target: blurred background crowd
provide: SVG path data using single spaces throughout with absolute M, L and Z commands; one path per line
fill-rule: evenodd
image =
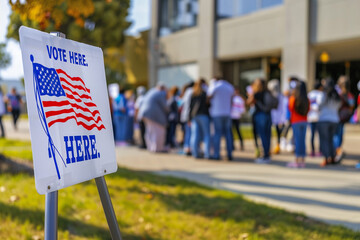
M 190 82 L 180 89 L 175 86 L 168 88 L 161 82 L 147 91 L 145 87 L 139 86 L 136 91 L 124 89 L 115 85 L 110 86 L 112 112 L 115 139 L 118 146 L 133 144 L 152 152 L 167 152 L 176 150 L 179 154 L 184 154 L 198 159 L 203 158 L 217 160 L 221 160 L 221 137 L 225 138 L 227 159 L 231 161 L 233 157 L 233 151 L 244 151 L 244 142 L 241 132 L 241 124 L 251 124 L 255 149 L 255 163 L 266 164 L 271 162 L 271 155 L 283 152 L 294 152 L 294 159 L 286 165 L 291 168 L 302 168 L 306 166 L 305 161 L 306 156 L 323 156 L 323 160 L 319 165 L 339 164 L 343 158 L 345 153 L 342 149 L 345 122 L 358 123 L 360 112 L 360 96 L 354 96 L 350 91 L 350 82 L 347 77 L 342 76 L 336 81 L 331 78 L 326 78 L 316 81 L 311 91 L 307 91 L 306 83 L 297 77 L 290 77 L 288 81 L 289 89 L 282 93 L 279 80 L 273 79 L 269 81 L 259 78 L 246 87 L 246 93 L 242 93 L 240 89 L 220 77 L 216 77 L 208 81 L 202 78 L 194 82 Z M 276 143 L 271 149 L 271 141 L 272 133 L 276 134 Z M 139 129 L 139 136 L 135 142 L 134 129 Z M 307 131 L 312 137 L 306 138 Z
M 22 80 L 21 63 L 16 54 L 20 55 L 18 29 L 23 25 L 47 32 L 57 31 L 66 34 L 66 38 L 103 48 L 106 77 L 111 97 L 114 131 L 117 145 L 137 144 L 154 152 L 164 152 L 174 149 L 181 149 L 183 154 L 199 158 L 220 159 L 222 136 L 226 141 L 227 159 L 233 159 L 232 151 L 245 149 L 241 126 L 251 126 L 254 142 L 256 163 L 271 163 L 271 155 L 286 152 L 295 152 L 294 161 L 289 163 L 289 167 L 305 167 L 305 154 L 324 157 L 323 166 L 341 162 L 344 154 L 341 148 L 345 122 L 356 123 L 360 120 L 358 114 L 360 67 L 360 44 L 359 16 L 354 9 L 360 9 L 360 2 L 349 0 L 328 1 L 324 0 L 209 0 L 205 1 L 193 0 L 116 0 L 102 1 L 98 0 L 49 2 L 45 0 L 28 1 L 10 1 L 2 5 L 2 27 L 0 31 L 0 48 L 0 85 L 6 86 L 5 96 L 12 88 L 9 83 L 17 83 L 18 94 L 24 95 Z M 17 120 L 17 110 L 1 103 Z M 276 135 L 276 142 L 271 145 L 271 135 Z M 307 128 L 311 141 L 305 141 Z

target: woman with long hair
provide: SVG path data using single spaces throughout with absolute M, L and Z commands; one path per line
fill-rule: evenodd
M 207 98 L 206 93 L 203 89 L 203 80 L 201 79 L 194 84 L 190 103 L 189 118 L 191 126 L 190 148 L 192 152 L 192 156 L 196 158 L 200 158 L 199 144 L 202 136 L 204 143 L 204 157 L 210 159 L 210 127 L 209 108 L 209 104 Z
M 301 168 L 305 167 L 306 146 L 305 142 L 307 123 L 307 116 L 310 107 L 310 103 L 307 95 L 306 84 L 302 81 L 298 81 L 289 99 L 289 108 L 291 115 L 290 120 L 292 127 L 294 136 L 295 148 L 295 161 L 287 164 L 288 167 L 293 168 Z
M 267 94 L 271 94 L 267 89 L 266 83 L 264 79 L 257 79 L 252 83 L 253 94 L 248 97 L 247 103 L 248 105 L 255 104 L 254 123 L 255 123 L 256 133 L 260 136 L 263 147 L 263 157 L 257 158 L 255 162 L 261 164 L 265 164 L 270 163 L 270 152 L 271 130 L 271 109 L 265 106 L 268 104 L 265 100 Z
M 322 96 L 320 101 L 319 110 L 320 110 L 319 115 L 318 129 L 320 137 L 320 150 L 324 157 L 324 161 L 322 162 L 321 166 L 325 166 L 329 164 L 335 164 L 335 150 L 333 142 L 333 139 L 336 132 L 337 126 L 339 122 L 339 116 L 338 111 L 340 107 L 341 103 L 341 99 L 339 95 L 335 89 L 335 84 L 332 78 L 328 78 L 321 81 L 324 87 Z
M 336 150 L 336 154 L 335 161 L 339 163 L 341 162 L 345 154 L 342 148 L 344 129 L 345 123 L 349 121 L 353 113 L 353 112 L 355 105 L 355 100 L 354 96 L 350 91 L 350 81 L 348 77 L 344 76 L 340 76 L 337 84 L 338 88 L 337 91 L 340 97 L 341 101 L 341 105 L 339 111 L 339 115 L 340 121 L 337 127 L 337 129 L 334 138 L 334 146 Z
M 192 92 L 193 90 L 194 82 L 192 81 L 184 86 L 182 92 L 180 96 L 181 100 L 180 109 L 180 117 L 179 119 L 182 126 L 183 134 L 183 153 L 188 156 L 192 155 L 191 154 L 190 143 L 191 133 L 191 129 L 189 125 L 188 126 L 189 118 L 188 120 L 189 114 L 189 110 Z

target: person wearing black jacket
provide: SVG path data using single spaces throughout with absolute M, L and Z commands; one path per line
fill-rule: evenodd
M 191 127 L 191 136 L 190 143 L 192 154 L 195 158 L 200 158 L 199 151 L 199 147 L 202 136 L 204 143 L 204 158 L 210 158 L 210 126 L 209 109 L 209 105 L 207 99 L 206 92 L 202 89 L 202 85 L 203 81 L 199 80 L 194 84 L 192 97 L 191 98 L 189 116 Z
M 254 122 L 255 122 L 254 126 L 261 139 L 262 144 L 263 148 L 263 157 L 257 158 L 254 162 L 261 164 L 266 164 L 271 162 L 270 156 L 271 129 L 272 122 L 271 119 L 271 108 L 269 105 L 269 101 L 267 96 L 271 96 L 268 94 L 271 94 L 267 89 L 266 83 L 264 79 L 257 79 L 252 83 L 253 94 L 248 97 L 247 102 L 248 105 L 255 104 Z
M 176 147 L 175 141 L 176 137 L 176 128 L 178 121 L 178 106 L 176 97 L 177 97 L 178 88 L 175 86 L 168 91 L 168 95 L 167 104 L 169 110 L 168 115 L 168 122 L 166 140 L 166 146 L 172 148 Z

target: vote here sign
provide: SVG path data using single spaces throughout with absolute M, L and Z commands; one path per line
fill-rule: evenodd
M 24 70 L 25 86 L 33 154 L 35 182 L 37 191 L 41 194 L 53 191 L 114 172 L 117 170 L 111 117 L 104 68 L 103 52 L 100 48 L 61 38 L 26 27 L 20 27 L 20 41 Z

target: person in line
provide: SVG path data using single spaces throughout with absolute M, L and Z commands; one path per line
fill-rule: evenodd
M 287 164 L 287 167 L 294 168 L 304 168 L 305 166 L 306 146 L 305 141 L 307 125 L 307 115 L 309 111 L 310 105 L 309 100 L 307 96 L 306 84 L 302 81 L 298 81 L 289 99 L 289 108 L 291 115 L 291 123 L 293 131 L 294 136 L 295 148 L 295 161 Z
M 253 103 L 249 105 L 249 113 L 251 116 L 252 131 L 255 148 L 255 158 L 260 158 L 260 150 L 258 142 L 258 134 L 256 129 L 255 118 L 254 119 L 256 108 L 254 103 Z M 247 98 L 251 97 L 254 93 L 252 86 L 253 85 L 250 85 L 246 87 Z
M 360 121 L 359 122 L 360 116 L 360 94 L 359 92 L 357 99 L 357 107 L 354 113 L 353 118 L 353 123 L 359 123 Z M 360 169 L 360 162 L 358 162 L 355 166 L 355 168 Z M 358 81 L 357 86 L 358 91 L 360 92 L 360 81 Z
M 318 131 L 319 112 L 319 108 L 320 100 L 322 96 L 323 92 L 322 94 L 323 87 L 320 81 L 317 81 L 314 85 L 314 89 L 308 93 L 308 97 L 310 102 L 310 109 L 307 118 L 310 126 L 311 134 L 311 155 L 312 157 L 316 156 L 320 156 L 321 154 L 320 150 L 316 152 L 315 149 L 315 145 L 314 141 L 315 139 L 315 135 Z
M 324 160 L 321 164 L 321 166 L 325 166 L 329 164 L 335 164 L 335 150 L 333 142 L 333 139 L 336 132 L 337 126 L 339 122 L 339 116 L 338 111 L 340 107 L 341 103 L 341 99 L 336 90 L 335 89 L 335 84 L 332 78 L 328 78 L 321 81 L 324 87 L 323 93 L 320 100 L 319 110 L 319 116 L 318 129 L 320 137 L 320 150 L 323 156 L 324 156 Z
M 125 139 L 126 143 L 133 145 L 134 143 L 134 125 L 135 105 L 135 94 L 134 96 L 133 90 L 127 90 L 125 93 L 127 113 L 125 119 Z
M 288 139 L 288 136 L 289 132 L 292 128 L 290 118 L 291 120 L 291 115 L 290 111 L 287 107 L 286 112 L 286 118 L 287 120 L 285 126 L 283 130 L 283 135 L 280 141 L 280 148 L 282 151 L 293 152 L 294 150 L 294 135 L 293 133 L 291 139 Z M 292 94 L 293 89 L 295 88 L 297 83 L 300 80 L 296 77 L 294 76 L 290 76 L 288 80 L 289 86 L 289 90 L 285 91 L 284 93 L 286 105 L 287 106 L 288 106 L 289 99 Z
M 178 121 L 178 106 L 177 99 L 178 87 L 174 86 L 168 91 L 167 102 L 167 106 L 169 110 L 168 115 L 168 123 L 166 141 L 166 146 L 170 148 L 172 148 L 176 147 L 175 141 L 176 137 L 176 128 Z
M 360 123 L 360 92 L 357 97 L 357 107 L 356 107 L 353 115 L 351 119 L 351 123 L 357 124 Z M 357 89 L 359 93 L 360 91 L 360 80 L 357 84 Z
M 3 138 L 5 138 L 5 132 L 2 120 L 3 115 L 6 113 L 5 104 L 5 98 L 3 94 L 1 87 L 0 89 L 0 127 L 1 133 L 0 137 Z
M 188 124 L 189 118 L 189 111 L 192 93 L 193 91 L 194 82 L 191 82 L 185 86 L 182 95 L 182 101 L 180 117 L 180 121 L 182 125 L 183 127 L 184 125 L 184 132 L 183 149 L 183 153 L 188 156 L 192 155 L 191 154 L 190 144 L 191 132 L 191 128 Z
M 166 132 L 167 122 L 168 108 L 166 102 L 166 88 L 164 84 L 160 82 L 156 87 L 149 90 L 145 96 L 142 104 L 139 111 L 139 116 L 145 123 L 146 130 L 145 134 L 145 138 L 147 149 L 151 152 L 164 152 L 166 151 L 164 147 L 165 145 Z
M 267 86 L 272 95 L 278 99 L 278 107 L 275 109 L 271 110 L 271 116 L 272 124 L 275 126 L 277 135 L 277 143 L 273 151 L 274 154 L 279 154 L 280 152 L 280 143 L 281 135 L 285 125 L 286 121 L 287 101 L 285 101 L 285 97 L 284 96 L 281 92 L 280 86 L 280 82 L 278 79 L 274 79 L 269 81 Z
M 266 95 L 271 94 L 267 89 L 266 83 L 264 79 L 257 79 L 252 83 L 253 94 L 248 97 L 247 103 L 248 105 L 255 104 L 255 108 L 254 119 L 256 131 L 260 136 L 263 148 L 263 157 L 256 158 L 255 162 L 261 164 L 265 164 L 270 163 L 271 159 L 270 158 L 270 152 L 271 130 L 271 108 L 267 106 Z
M 338 80 L 338 82 L 337 87 L 338 87 L 337 91 L 341 99 L 341 105 L 339 111 L 339 115 L 340 121 L 337 127 L 337 129 L 334 138 L 334 146 L 336 150 L 336 154 L 335 161 L 339 163 L 341 162 L 345 154 L 342 148 L 344 129 L 345 123 L 349 121 L 351 118 L 355 105 L 355 100 L 354 96 L 350 91 L 350 83 L 349 79 L 345 76 L 340 76 Z
M 234 95 L 232 99 L 231 115 L 232 123 L 232 128 L 235 129 L 239 139 L 240 143 L 240 150 L 243 151 L 244 149 L 244 143 L 242 135 L 240 129 L 240 120 L 242 116 L 245 112 L 246 111 L 244 98 L 240 95 L 240 90 L 238 86 L 237 88 L 236 86 Z M 234 135 L 233 137 L 233 144 L 234 142 Z M 232 148 L 235 149 L 235 147 Z
M 204 142 L 204 158 L 209 159 L 210 157 L 210 127 L 209 110 L 209 106 L 207 96 L 202 86 L 203 84 L 202 78 L 194 84 L 190 104 L 189 118 L 191 126 L 191 135 L 190 144 L 193 157 L 197 158 L 201 158 L 199 147 L 202 138 Z
M 143 86 L 139 86 L 136 90 L 137 94 L 137 98 L 135 102 L 134 109 L 135 107 L 135 118 L 139 125 L 140 133 L 140 139 L 141 139 L 140 143 L 139 148 L 144 149 L 146 149 L 145 134 L 145 125 L 144 121 L 140 118 L 139 117 L 139 110 L 143 102 L 145 93 L 146 93 L 146 88 Z
M 126 138 L 126 134 L 125 130 L 126 126 L 127 104 L 127 101 L 124 95 L 125 91 L 125 89 L 121 87 L 120 87 L 119 91 L 119 95 L 115 98 L 112 105 L 113 105 L 114 116 L 115 132 L 115 137 L 116 145 L 120 146 L 125 145 L 127 144 L 125 142 Z
M 17 130 L 17 123 L 20 116 L 21 106 L 23 102 L 21 97 L 17 92 L 16 87 L 12 88 L 10 93 L 8 94 L 6 98 L 7 108 L 8 112 L 9 112 L 12 114 L 14 129 Z
M 207 95 L 210 100 L 210 110 L 209 108 L 210 115 L 214 124 L 215 131 L 213 143 L 214 153 L 213 159 L 220 160 L 220 145 L 221 137 L 225 136 L 226 140 L 227 156 L 228 160 L 232 161 L 232 148 L 233 150 L 231 127 L 231 101 L 234 94 L 234 89 L 232 85 L 228 82 L 217 77 L 212 87 L 209 87 L 208 90 Z

